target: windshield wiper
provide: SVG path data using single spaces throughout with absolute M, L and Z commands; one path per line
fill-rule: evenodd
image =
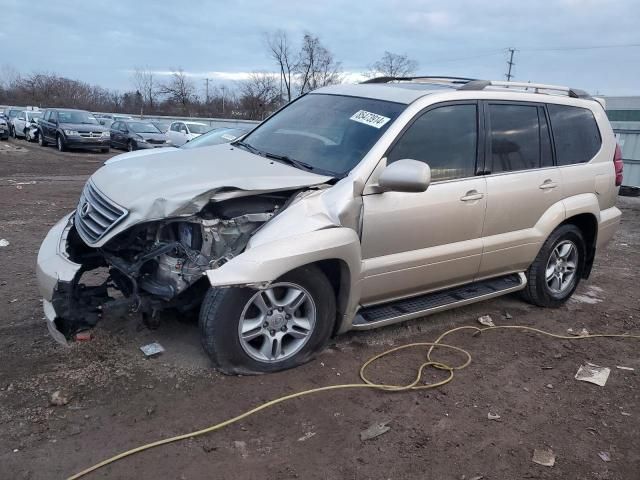
M 230 144 L 234 146 L 239 146 L 244 148 L 248 151 L 255 154 L 259 155 L 263 155 L 263 152 L 262 152 L 248 143 L 241 141 L 237 141 Z
M 267 158 L 274 159 L 295 167 L 301 169 L 312 171 L 317 169 L 313 166 L 301 161 L 297 160 L 285 155 L 281 155 L 268 152 L 263 152 L 263 155 Z

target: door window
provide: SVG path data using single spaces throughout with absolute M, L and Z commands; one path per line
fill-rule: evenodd
M 114 122 L 111 126 L 110 128 L 113 130 L 119 130 L 119 126 L 120 122 Z
M 175 131 L 175 132 L 179 131 L 179 124 L 177 123 L 173 123 L 170 128 L 171 131 Z
M 457 104 L 438 107 L 428 111 L 417 118 L 396 144 L 391 149 L 387 156 L 387 164 L 402 159 L 411 159 L 425 162 L 430 166 L 432 181 L 441 181 L 474 176 L 476 172 L 477 140 L 477 106 L 473 104 Z
M 562 105 L 549 104 L 547 107 L 549 112 L 556 151 L 558 165 L 567 165 L 581 163 L 590 161 L 600 149 L 601 143 L 601 136 L 595 119 L 591 111 L 584 108 Z
M 540 138 L 538 112 L 538 107 L 529 105 L 489 104 L 490 130 L 491 173 L 506 172 L 538 168 L 540 164 Z

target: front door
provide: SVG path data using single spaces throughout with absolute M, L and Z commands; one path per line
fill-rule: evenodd
M 477 103 L 457 103 L 437 104 L 417 116 L 389 151 L 386 160 L 387 164 L 402 159 L 412 159 L 426 162 L 431 168 L 431 184 L 424 193 L 388 192 L 363 195 L 364 212 L 362 238 L 363 272 L 361 302 L 366 305 L 440 289 L 473 281 L 480 266 L 482 251 L 482 232 L 487 198 L 485 177 L 477 176 L 478 154 L 483 152 L 478 135 L 480 120 Z

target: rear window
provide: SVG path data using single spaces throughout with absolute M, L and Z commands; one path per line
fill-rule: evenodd
M 556 151 L 557 162 L 558 166 L 589 162 L 601 148 L 601 136 L 593 114 L 589 109 L 571 106 L 549 104 L 548 108 Z

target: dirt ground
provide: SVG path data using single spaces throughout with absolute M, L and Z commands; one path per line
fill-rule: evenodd
M 57 344 L 48 336 L 35 279 L 36 253 L 45 234 L 57 219 L 74 207 L 85 180 L 110 155 L 85 152 L 63 153 L 14 140 L 0 143 L 0 236 L 11 243 L 0 251 L 0 479 L 62 479 L 105 458 L 144 443 L 206 427 L 283 394 L 325 385 L 357 382 L 360 363 L 383 350 L 409 342 L 433 340 L 444 329 L 476 322 L 479 315 L 490 314 L 497 324 L 529 325 L 560 333 L 585 327 L 591 332 L 640 333 L 640 290 L 636 273 L 640 265 L 640 199 L 620 198 L 623 226 L 607 250 L 599 253 L 592 278 L 582 283 L 574 299 L 558 310 L 534 308 L 511 296 L 379 330 L 342 335 L 314 361 L 298 369 L 264 377 L 225 377 L 212 370 L 201 348 L 196 325 L 167 317 L 157 331 L 146 330 L 137 317 L 105 319 L 94 331 L 93 341 L 73 343 L 69 349 Z M 473 364 L 457 374 L 453 382 L 437 390 L 396 394 L 361 390 L 334 391 L 291 401 L 215 433 L 137 454 L 92 474 L 87 478 L 188 479 L 493 479 L 640 479 L 640 341 L 611 339 L 559 341 L 528 333 L 497 331 L 475 337 L 463 332 L 450 340 L 472 352 Z M 377 380 L 409 381 L 419 354 L 399 356 L 374 372 Z M 605 388 L 575 380 L 573 376 L 584 361 L 612 368 Z M 390 431 L 374 439 L 361 442 L 359 433 L 376 422 L 389 422 Z M 532 462 L 533 449 L 551 449 L 556 455 L 555 467 L 545 467 Z M 138 347 L 157 340 L 167 349 L 162 356 L 146 360 Z M 65 406 L 50 406 L 50 396 L 58 390 L 69 399 Z M 602 460 L 600 452 L 607 452 L 611 461 Z M 501 418 L 488 420 L 489 412 Z

